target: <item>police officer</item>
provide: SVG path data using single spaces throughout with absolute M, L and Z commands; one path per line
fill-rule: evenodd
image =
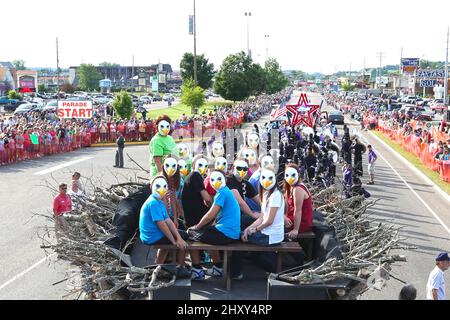
M 116 151 L 115 159 L 115 163 L 114 167 L 123 168 L 124 164 L 123 151 L 125 143 L 125 141 L 122 132 L 118 131 L 118 138 L 116 139 L 116 143 L 118 148 Z

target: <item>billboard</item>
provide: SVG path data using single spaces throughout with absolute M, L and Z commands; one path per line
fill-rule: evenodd
M 59 119 L 70 119 L 74 118 L 81 119 L 87 119 L 93 117 L 93 109 L 91 101 L 58 101 L 58 107 L 57 111 Z
M 405 73 L 413 73 L 419 68 L 420 64 L 420 59 L 418 58 L 403 58 L 401 59 L 402 71 Z

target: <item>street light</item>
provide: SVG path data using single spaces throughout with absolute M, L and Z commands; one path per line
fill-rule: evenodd
M 247 52 L 249 57 L 251 58 L 251 54 L 249 46 L 249 17 L 251 17 L 251 12 L 246 12 L 244 13 L 247 18 Z
M 265 35 L 264 36 L 266 40 L 266 62 L 268 59 L 268 41 L 269 35 L 267 34 Z

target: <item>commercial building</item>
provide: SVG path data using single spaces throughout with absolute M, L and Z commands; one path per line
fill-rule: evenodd
M 167 90 L 168 84 L 172 83 L 172 75 L 173 71 L 170 64 L 162 64 L 161 63 L 148 66 L 96 66 L 97 71 L 101 74 L 104 79 L 110 79 L 112 83 L 112 88 L 133 88 L 142 91 L 163 91 Z M 79 66 L 73 66 L 69 68 L 69 81 L 72 85 L 77 86 L 79 82 Z

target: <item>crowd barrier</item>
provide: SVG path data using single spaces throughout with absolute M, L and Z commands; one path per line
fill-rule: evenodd
M 50 140 L 45 139 L 41 136 L 36 135 L 31 139 L 24 139 L 22 144 L 16 141 L 12 141 L 4 146 L 0 151 L 0 165 L 12 164 L 19 161 L 35 159 L 54 154 L 59 154 L 69 152 L 78 149 L 91 146 L 91 133 L 81 133 L 79 134 L 69 135 L 61 140 L 56 136 Z
M 441 180 L 450 183 L 450 160 L 440 160 L 435 158 L 436 153 L 438 152 L 438 148 L 433 144 L 428 144 L 419 137 L 413 134 L 408 134 L 404 135 L 402 129 L 391 128 L 386 121 L 378 119 L 377 130 L 394 142 L 400 145 L 403 149 L 416 156 L 420 160 L 423 165 L 436 172 L 439 172 Z M 443 141 L 447 141 L 450 137 L 450 136 L 434 127 L 427 128 L 425 123 L 420 123 L 413 120 L 409 122 L 414 131 L 415 129 L 421 128 L 428 131 L 431 139 L 432 139 L 436 142 Z M 365 117 L 364 122 L 369 121 Z
M 0 166 L 11 164 L 25 160 L 30 160 L 40 158 L 44 156 L 69 152 L 98 143 L 115 143 L 117 136 L 117 130 L 107 130 L 105 131 L 98 129 L 91 129 L 90 132 L 84 132 L 79 134 L 69 135 L 65 139 L 60 139 L 55 135 L 51 141 L 42 138 L 42 136 L 34 135 L 30 139 L 26 139 L 20 144 L 14 141 L 3 146 L 0 150 Z M 235 127 L 239 127 L 244 121 L 244 115 L 242 114 L 238 117 L 230 117 L 223 121 L 219 122 L 215 122 L 208 125 L 200 125 L 203 134 L 208 130 L 215 129 L 221 131 Z M 126 142 L 135 141 L 150 141 L 154 134 L 154 130 L 148 130 L 141 132 L 139 130 L 130 130 L 126 129 L 122 131 Z M 178 125 L 175 129 L 182 129 L 190 135 L 194 136 L 194 123 Z

